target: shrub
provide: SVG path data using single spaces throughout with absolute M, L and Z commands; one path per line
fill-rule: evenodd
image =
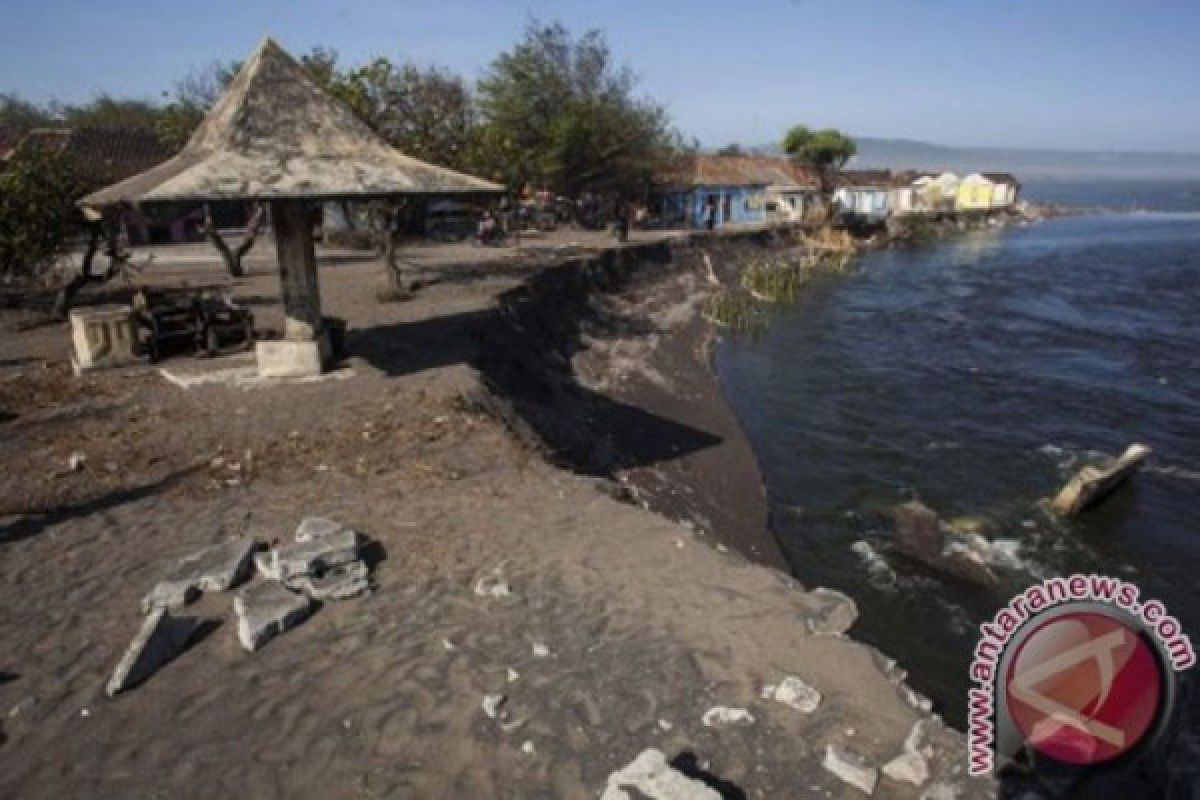
M 76 204 L 83 191 L 73 165 L 67 157 L 52 152 L 35 150 L 17 153 L 0 176 L 0 275 L 6 283 L 43 279 L 68 254 L 73 238 L 83 231 L 83 218 Z

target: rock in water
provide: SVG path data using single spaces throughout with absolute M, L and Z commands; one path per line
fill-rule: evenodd
M 653 800 L 721 800 L 721 794 L 701 782 L 688 777 L 671 766 L 661 751 L 652 748 L 643 751 L 628 765 L 609 775 L 601 800 L 630 800 L 643 797 Z
M 336 567 L 352 563 L 358 559 L 359 542 L 357 533 L 347 528 L 312 541 L 283 545 L 255 557 L 255 563 L 264 576 L 279 581 L 310 574 L 319 574 Z
M 159 608 L 154 610 L 148 615 L 115 669 L 106 686 L 106 693 L 111 697 L 144 681 L 159 668 L 170 661 L 184 649 L 199 627 L 199 620 L 192 617 L 173 617 L 164 609 Z
M 290 629 L 305 619 L 311 611 L 311 601 L 303 595 L 293 593 L 280 584 L 268 581 L 242 591 L 234 600 L 234 609 L 238 619 L 237 637 L 245 649 L 252 652 L 259 649 L 275 636 Z
M 896 544 L 901 549 L 914 556 L 923 560 L 936 558 L 940 554 L 942 547 L 942 535 L 937 513 L 918 501 L 911 501 L 892 508 L 892 516 L 895 527 Z
M 142 600 L 143 614 L 159 608 L 180 606 L 190 602 L 202 591 L 226 591 L 242 581 L 248 575 L 255 544 L 252 537 L 240 537 L 225 541 L 192 554 L 180 560 L 167 577 L 160 581 Z
M 1054 499 L 1052 505 L 1053 510 L 1060 515 L 1067 516 L 1072 515 L 1101 500 L 1135 472 L 1152 452 L 1150 447 L 1136 443 L 1129 446 L 1123 454 L 1104 468 L 1089 466 L 1083 468 L 1068 482 Z
M 370 589 L 367 565 L 361 561 L 356 561 L 349 564 L 333 568 L 320 576 L 306 575 L 296 576 L 285 581 L 285 585 L 291 589 L 302 592 L 311 598 L 319 600 L 334 600 L 355 597 Z
M 868 766 L 864 758 L 858 754 L 844 747 L 830 744 L 826 746 L 824 758 L 821 765 L 844 782 L 859 789 L 868 795 L 872 794 L 878 781 L 878 770 Z
M 294 538 L 296 542 L 301 543 L 310 542 L 327 537 L 345 530 L 346 526 L 324 517 L 306 517 L 301 522 L 296 530 Z

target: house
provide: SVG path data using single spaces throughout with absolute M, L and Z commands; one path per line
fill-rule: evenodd
M 986 172 L 981 175 L 993 185 L 992 208 L 1009 208 L 1015 205 L 1021 186 L 1020 182 L 1010 173 Z
M 888 209 L 894 215 L 904 215 L 923 212 L 929 210 L 921 206 L 920 199 L 921 195 L 915 183 L 922 176 L 911 169 L 894 173 L 888 193 Z
M 836 188 L 833 197 L 834 206 L 845 221 L 860 223 L 874 223 L 881 222 L 889 215 L 889 195 L 894 178 L 889 170 L 849 170 L 838 174 L 836 181 Z
M 800 221 L 817 205 L 817 185 L 814 173 L 784 158 L 758 155 L 728 155 L 693 154 L 679 158 L 655 180 L 651 203 L 652 213 L 658 216 L 664 226 L 704 227 L 711 209 L 715 227 L 743 224 L 765 223 L 772 220 Z
M 994 184 L 979 173 L 971 173 L 960 181 L 955 197 L 955 210 L 962 212 L 972 212 L 987 211 L 992 208 L 993 197 L 995 188 Z
M 934 213 L 943 212 L 951 212 L 955 210 L 960 179 L 952 172 L 926 173 L 919 176 L 914 182 L 914 205 L 921 211 Z

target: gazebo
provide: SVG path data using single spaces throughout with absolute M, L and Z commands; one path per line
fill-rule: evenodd
M 235 200 L 268 202 L 276 244 L 285 319 L 284 339 L 256 343 L 258 369 L 266 376 L 304 376 L 322 373 L 330 361 L 330 342 L 323 325 L 311 214 L 314 202 L 402 196 L 412 197 L 490 195 L 504 191 L 498 184 L 414 159 L 392 148 L 341 102 L 328 95 L 287 52 L 268 36 L 260 43 L 179 154 L 157 166 L 85 197 L 80 204 L 93 209 L 122 204 L 141 206 Z

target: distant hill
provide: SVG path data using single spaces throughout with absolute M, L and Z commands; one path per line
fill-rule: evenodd
M 860 152 L 851 165 L 858 168 L 909 168 L 952 171 L 962 173 L 977 171 L 1005 171 L 1014 173 L 1023 180 L 1086 179 L 1158 180 L 1173 179 L 1200 179 L 1200 153 L 1109 152 L 987 147 L 951 147 L 913 140 L 865 137 L 856 137 Z M 778 145 L 767 145 L 753 149 L 758 152 L 779 153 Z

